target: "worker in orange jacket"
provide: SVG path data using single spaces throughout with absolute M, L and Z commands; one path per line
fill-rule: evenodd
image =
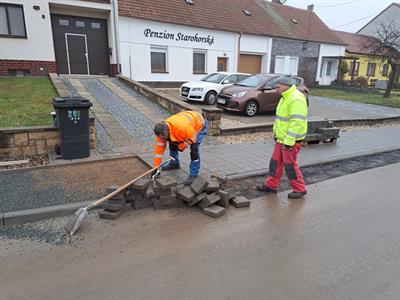
M 191 158 L 190 167 L 190 174 L 184 183 L 189 186 L 198 176 L 200 168 L 200 151 L 199 147 L 203 139 L 207 132 L 207 126 L 208 122 L 200 113 L 193 111 L 184 111 L 173 115 L 164 121 L 155 125 L 154 132 L 156 136 L 156 140 L 153 165 L 156 166 L 160 164 L 168 142 L 169 144 L 170 156 L 176 160 L 170 162 L 161 169 L 163 170 L 180 169 L 179 153 L 190 147 L 190 154 Z

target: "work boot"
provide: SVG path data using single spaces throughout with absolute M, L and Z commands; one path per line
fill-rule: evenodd
M 257 184 L 257 190 L 262 192 L 271 193 L 277 193 L 277 191 L 273 189 L 268 188 L 268 187 L 263 184 L 259 184 L 258 186 Z
M 303 191 L 305 192 L 292 192 L 288 194 L 288 198 L 291 199 L 297 199 L 302 197 L 307 194 L 307 191 Z
M 197 178 L 197 176 L 190 176 L 184 181 L 184 185 L 191 185 Z
M 180 169 L 180 163 L 178 162 L 169 162 L 169 163 L 161 168 L 163 170 L 167 170 Z

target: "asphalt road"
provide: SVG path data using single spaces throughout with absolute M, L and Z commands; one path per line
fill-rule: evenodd
M 318 120 L 327 118 L 331 120 L 358 119 L 375 119 L 400 116 L 400 109 L 389 107 L 359 103 L 343 100 L 320 97 L 310 95 L 309 100 L 309 120 Z M 224 118 L 245 124 L 270 123 L 274 121 L 275 117 L 274 113 L 266 112 L 251 118 L 242 115 L 244 114 L 225 111 L 222 116 Z M 178 89 L 173 89 L 165 90 L 159 89 L 163 92 L 175 97 L 181 101 Z M 209 107 L 201 102 L 190 101 L 190 104 L 200 111 L 202 107 Z
M 345 299 L 398 300 L 400 292 L 400 229 L 398 183 L 400 163 L 330 180 L 309 187 L 309 193 L 305 200 L 288 201 L 285 193 L 267 196 L 253 200 L 250 208 L 238 209 L 231 207 L 224 216 L 216 220 L 203 215 L 198 210 L 131 211 L 115 222 L 98 220 L 93 214 L 90 223 L 68 243 L 55 245 L 26 240 L 22 241 L 8 239 L 0 240 L 0 288 L 2 300 L 17 299 L 174 299 L 308 299 Z

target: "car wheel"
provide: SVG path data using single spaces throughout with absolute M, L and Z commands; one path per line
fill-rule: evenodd
M 244 109 L 244 112 L 246 116 L 252 117 L 256 115 L 258 111 L 258 105 L 256 101 L 252 100 L 247 103 Z
M 207 93 L 205 97 L 205 103 L 210 105 L 214 105 L 215 104 L 217 99 L 217 94 L 215 93 L 217 92 L 211 91 Z

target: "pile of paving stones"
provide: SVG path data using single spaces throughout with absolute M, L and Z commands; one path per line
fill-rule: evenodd
M 100 212 L 100 218 L 111 219 L 117 219 L 127 208 L 129 202 L 131 206 L 135 210 L 152 207 L 156 209 L 171 208 L 185 205 L 192 207 L 197 205 L 202 211 L 206 215 L 217 218 L 223 215 L 226 209 L 231 204 L 238 208 L 250 206 L 250 201 L 246 198 L 242 196 L 238 196 L 233 188 L 223 190 L 217 177 L 212 177 L 207 180 L 200 176 L 189 186 L 181 185 L 173 178 L 168 176 L 155 179 L 154 184 L 151 179 L 141 179 L 131 186 L 124 192 L 116 195 L 106 202 Z M 108 194 L 116 190 L 118 186 L 111 186 L 106 189 Z

